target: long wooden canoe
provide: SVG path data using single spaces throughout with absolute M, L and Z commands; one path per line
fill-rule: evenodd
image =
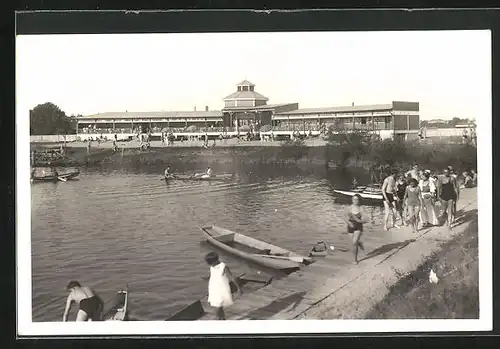
M 213 174 L 210 176 L 206 175 L 208 174 L 200 173 L 202 174 L 186 175 L 171 175 L 167 177 L 162 177 L 163 180 L 173 180 L 196 181 L 223 181 L 232 179 L 236 175 L 228 173 L 218 174 Z
M 79 175 L 80 173 L 79 171 L 76 171 L 57 175 L 38 176 L 34 176 L 31 180 L 33 182 L 50 182 L 65 181 L 73 179 Z
M 105 321 L 128 321 L 128 289 L 118 291 L 116 297 L 114 306 L 108 311 L 104 314 L 103 319 Z
M 250 262 L 269 268 L 279 270 L 288 271 L 300 268 L 304 264 L 310 264 L 313 260 L 309 257 L 305 257 L 285 249 L 251 237 L 212 225 L 214 226 L 209 226 L 201 227 L 202 231 L 207 242 L 218 248 Z

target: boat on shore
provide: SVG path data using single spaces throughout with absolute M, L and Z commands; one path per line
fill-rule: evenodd
M 116 297 L 114 301 L 114 305 L 103 315 L 103 321 L 128 321 L 128 289 L 118 291 Z
M 356 187 L 355 189 L 347 190 L 334 189 L 333 191 L 337 198 L 342 199 L 351 199 L 355 194 L 359 195 L 365 204 L 383 204 L 383 197 L 381 189 L 374 187 Z
M 257 239 L 222 228 L 213 225 L 200 227 L 207 242 L 216 247 L 224 251 L 240 258 L 264 267 L 286 272 L 300 269 L 301 265 L 306 265 L 312 263 L 313 259 L 309 257 L 305 257 L 285 249 Z
M 32 183 L 33 182 L 56 182 L 61 181 L 65 182 L 68 180 L 72 180 L 76 178 L 80 173 L 79 171 L 73 171 L 68 173 L 53 175 L 55 174 L 45 175 L 36 175 L 31 178 Z

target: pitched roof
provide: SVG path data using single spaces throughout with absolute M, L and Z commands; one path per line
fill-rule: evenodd
M 256 85 L 252 83 L 247 80 L 243 80 L 243 81 L 237 84 L 237 86 L 254 86 Z
M 198 118 L 211 117 L 222 117 L 222 111 L 153 111 L 151 112 L 107 112 L 83 116 L 78 119 L 112 119 L 116 118 L 121 119 L 132 119 L 136 118 L 140 119 L 157 118 L 193 118 L 200 117 Z
M 238 98 L 246 99 L 250 98 L 251 99 L 262 100 L 266 101 L 270 100 L 266 97 L 257 92 L 253 91 L 237 91 L 223 98 L 223 100 L 234 99 L 240 99 Z
M 369 105 L 347 106 L 332 107 L 320 108 L 308 108 L 293 110 L 293 111 L 278 113 L 281 115 L 312 114 L 333 113 L 351 112 L 372 111 L 383 111 L 392 109 L 392 104 L 379 104 L 377 105 Z

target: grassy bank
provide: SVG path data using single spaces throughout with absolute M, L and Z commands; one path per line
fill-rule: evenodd
M 478 242 L 478 224 L 477 211 L 468 213 L 471 220 L 465 232 L 453 240 L 441 246 L 441 251 L 430 258 L 415 271 L 407 275 L 401 275 L 401 280 L 391 287 L 388 295 L 369 312 L 366 318 L 373 319 L 442 319 L 446 318 L 459 319 L 475 319 L 479 318 Z M 429 275 L 431 268 L 435 271 L 439 279 L 438 284 L 429 283 Z M 461 217 L 467 221 L 468 217 Z
M 116 153 L 112 151 L 110 142 L 102 143 L 99 148 L 94 147 L 89 155 L 84 144 L 70 144 L 67 149 L 67 157 L 57 166 L 99 166 L 103 164 L 116 164 L 122 166 L 163 166 L 168 163 L 227 164 L 235 163 L 244 164 L 269 164 L 286 165 L 293 164 L 301 166 L 327 166 L 343 168 L 352 168 L 356 167 L 368 169 L 375 165 L 389 165 L 407 169 L 413 162 L 417 162 L 422 168 L 426 168 L 436 171 L 440 171 L 446 166 L 451 165 L 459 170 L 466 170 L 470 168 L 476 168 L 477 158 L 477 149 L 469 144 L 426 144 L 415 142 L 404 142 L 388 140 L 359 144 L 352 141 L 337 144 L 333 142 L 322 146 L 310 144 L 306 141 L 275 143 L 271 146 L 262 142 L 251 142 L 243 143 L 232 146 L 220 146 L 204 148 L 199 145 L 190 144 L 183 147 L 179 144 L 173 147 L 166 147 L 152 141 L 150 150 L 144 151 L 139 150 L 137 142 L 119 144 L 120 149 Z M 43 149 L 44 145 L 37 145 L 37 149 Z
M 355 137 L 354 139 L 337 143 L 332 142 L 328 145 L 325 153 L 328 160 L 342 167 L 357 166 L 389 165 L 402 168 L 410 166 L 414 163 L 418 163 L 420 167 L 440 172 L 444 168 L 450 165 L 457 169 L 465 170 L 470 169 L 475 169 L 477 166 L 477 148 L 470 144 L 442 143 L 422 143 L 418 141 L 405 142 L 396 140 L 370 141 L 366 142 Z

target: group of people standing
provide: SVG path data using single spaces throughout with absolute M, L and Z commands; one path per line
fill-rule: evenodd
M 420 170 L 418 164 L 414 164 L 411 170 L 401 173 L 394 168 L 383 181 L 381 189 L 383 197 L 384 209 L 384 230 L 387 231 L 391 228 L 400 228 L 400 226 L 411 226 L 414 233 L 423 228 L 447 223 L 447 227 L 451 230 L 457 212 L 456 205 L 460 195 L 460 187 L 472 187 L 477 185 L 477 173 L 473 170 L 462 173 L 463 181 L 461 186 L 458 182 L 458 176 L 451 166 L 446 167 L 440 175 L 434 174 L 429 170 Z M 348 233 L 352 234 L 354 247 L 354 263 L 358 264 L 358 248 L 364 249 L 363 245 L 360 240 L 363 230 L 363 224 L 368 221 L 367 216 L 360 205 L 360 194 L 355 194 L 352 198 L 352 203 L 347 210 L 346 219 Z M 442 207 L 442 213 L 437 213 L 437 206 Z M 399 219 L 400 224 L 396 224 Z
M 460 196 L 460 186 L 458 182 L 458 176 L 451 166 L 446 167 L 440 175 L 433 173 L 429 170 L 422 171 L 416 163 L 412 169 L 405 173 L 400 173 L 396 170 L 392 171 L 390 175 L 385 178 L 382 187 L 382 193 L 384 200 L 385 213 L 384 218 L 384 229 L 389 230 L 389 222 L 392 217 L 392 227 L 399 228 L 397 222 L 399 218 L 401 225 L 412 225 L 414 233 L 418 231 L 419 227 L 423 228 L 440 224 L 446 218 L 447 225 L 451 229 L 456 213 L 456 204 Z M 470 187 L 477 184 L 477 174 L 473 171 L 463 173 L 463 186 Z M 437 206 L 443 206 L 442 214 L 438 215 L 436 211 Z

